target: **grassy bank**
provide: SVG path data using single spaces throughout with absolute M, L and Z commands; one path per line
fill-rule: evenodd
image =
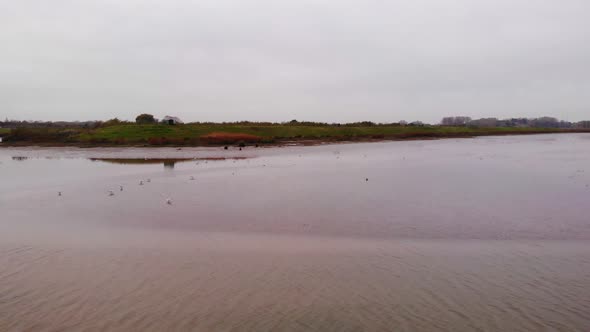
M 372 125 L 366 126 L 306 125 L 278 124 L 266 125 L 222 124 L 190 124 L 173 126 L 160 124 L 147 125 L 125 124 L 92 129 L 78 128 L 17 128 L 8 133 L 4 132 L 6 144 L 23 145 L 29 144 L 52 145 L 100 146 L 123 145 L 140 145 L 157 146 L 161 145 L 196 146 L 227 144 L 278 144 L 289 141 L 313 142 L 322 141 L 354 141 L 462 137 L 493 135 L 526 134 L 568 132 L 590 132 L 585 130 L 538 128 L 484 128 L 462 127 L 428 126 Z

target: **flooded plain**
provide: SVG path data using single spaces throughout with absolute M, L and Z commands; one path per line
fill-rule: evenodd
M 182 148 L 142 149 L 0 148 L 0 331 L 589 331 L 590 321 L 590 134 L 562 134 L 272 148 Z

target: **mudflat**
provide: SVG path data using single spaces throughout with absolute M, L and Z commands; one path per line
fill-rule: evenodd
M 534 331 L 545 330 L 586 331 L 590 326 L 590 221 L 586 207 L 590 199 L 590 134 L 561 134 L 332 145 L 302 147 L 229 149 L 209 148 L 158 149 L 124 148 L 77 149 L 69 148 L 2 148 L 0 156 L 0 330 L 95 331 L 245 331 Z

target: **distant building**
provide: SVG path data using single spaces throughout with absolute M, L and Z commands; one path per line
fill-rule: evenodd
M 183 120 L 182 122 L 178 117 L 169 116 L 165 116 L 162 120 L 162 122 L 170 125 L 183 124 Z

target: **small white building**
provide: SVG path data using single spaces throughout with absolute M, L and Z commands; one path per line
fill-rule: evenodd
M 162 122 L 170 125 L 183 124 L 183 120 L 182 122 L 178 117 L 169 116 L 165 116 L 162 120 Z

